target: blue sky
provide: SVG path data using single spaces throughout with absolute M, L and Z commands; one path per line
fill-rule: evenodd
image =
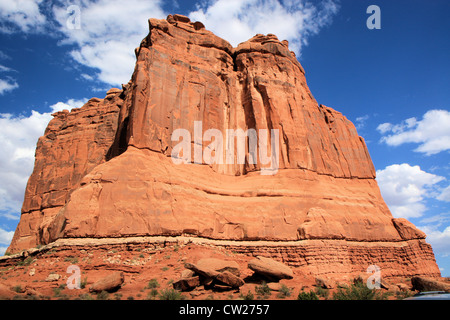
M 134 49 L 148 33 L 148 17 L 164 18 L 170 13 L 180 13 L 203 22 L 208 29 L 236 45 L 258 33 L 273 33 L 290 42 L 306 72 L 308 84 L 317 101 L 343 113 L 357 126 L 359 134 L 365 138 L 377 172 L 377 179 L 384 197 L 394 216 L 407 218 L 427 234 L 427 241 L 432 244 L 443 275 L 450 276 L 450 55 L 449 18 L 450 0 L 420 0 L 325 0 L 321 1 L 291 0 L 199 0 L 195 1 L 101 0 L 15 0 L 0 0 L 0 136 L 3 148 L 0 158 L 0 255 L 6 249 L 19 220 L 25 185 L 33 167 L 35 146 L 38 137 L 42 135 L 53 111 L 80 106 L 91 97 L 103 97 L 109 88 L 128 82 L 134 66 Z M 366 23 L 369 16 L 366 12 L 369 5 L 378 5 L 381 11 L 381 29 L 368 30 Z M 80 10 L 80 29 L 74 28 L 77 14 L 66 9 L 71 5 L 77 5 Z

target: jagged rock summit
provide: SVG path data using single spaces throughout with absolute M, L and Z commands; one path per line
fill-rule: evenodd
M 375 170 L 364 141 L 358 134 L 353 124 L 340 113 L 316 102 L 306 83 L 304 70 L 285 41 L 279 41 L 275 35 L 258 35 L 234 48 L 227 42 L 205 29 L 204 25 L 179 15 L 169 15 L 166 20 L 149 19 L 150 32 L 135 51 L 137 60 L 132 79 L 121 89 L 111 89 L 104 99 L 91 98 L 82 108 L 55 113 L 44 134 L 38 141 L 35 166 L 28 183 L 20 221 L 8 251 L 12 253 L 61 239 L 98 238 L 109 239 L 152 236 L 191 237 L 212 245 L 226 246 L 238 252 L 275 258 L 308 274 L 347 274 L 364 272 L 369 265 L 377 264 L 386 276 L 440 275 L 432 249 L 424 240 L 425 235 L 405 219 L 394 219 L 382 198 L 375 177 Z M 277 151 L 277 172 L 269 175 L 262 174 L 266 166 L 260 155 L 256 161 L 250 161 L 254 155 L 247 142 L 244 161 L 219 161 L 212 163 L 196 157 L 207 152 L 215 156 L 220 148 L 211 153 L 212 139 L 199 145 L 197 137 L 205 138 L 210 132 L 227 136 L 227 129 L 266 130 L 268 141 L 278 132 L 278 149 L 269 142 L 264 146 L 269 155 Z M 189 164 L 174 164 L 172 153 L 180 140 L 172 137 L 177 128 L 189 132 L 191 152 L 186 152 Z

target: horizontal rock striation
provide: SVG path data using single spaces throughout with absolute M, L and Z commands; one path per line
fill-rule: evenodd
M 8 251 L 14 252 L 66 238 L 111 238 L 161 236 L 189 236 L 217 241 L 250 242 L 270 241 L 285 243 L 284 247 L 238 246 L 241 250 L 264 256 L 282 255 L 283 260 L 317 274 L 331 273 L 338 268 L 350 272 L 359 266 L 379 263 L 393 274 L 437 276 L 439 272 L 431 247 L 424 241 L 425 234 L 403 219 L 394 219 L 382 198 L 375 177 L 375 170 L 365 143 L 352 123 L 340 113 L 316 102 L 306 83 L 304 70 L 285 41 L 279 41 L 275 35 L 258 35 L 234 48 L 229 43 L 210 32 L 199 22 L 192 22 L 186 17 L 175 15 L 163 20 L 149 19 L 150 32 L 135 51 L 137 60 L 132 79 L 121 89 L 111 89 L 104 99 L 91 99 L 83 108 L 56 113 L 37 145 L 35 167 L 28 183 L 20 222 Z M 267 130 L 269 138 L 273 139 L 275 130 L 279 131 L 278 173 L 271 175 L 262 174 L 267 167 L 260 156 L 253 162 L 248 137 L 244 148 L 245 161 L 239 164 L 237 142 L 232 149 L 234 158 L 227 162 L 226 151 L 215 164 L 197 156 L 211 150 L 210 141 L 199 144 L 195 137 L 204 137 L 210 128 L 226 137 L 227 130 Z M 175 164 L 171 156 L 178 141 L 172 141 L 172 132 L 184 128 L 190 135 L 190 164 Z M 274 144 L 266 143 L 268 154 L 274 154 Z M 201 122 L 200 133 L 194 125 Z

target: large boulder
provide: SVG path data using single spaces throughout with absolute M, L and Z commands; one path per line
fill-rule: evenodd
M 124 281 L 124 277 L 123 272 L 114 272 L 100 279 L 93 284 L 89 289 L 90 292 L 99 292 L 104 291 L 111 292 L 117 290 L 122 285 Z
M 197 261 L 195 264 L 191 263 L 186 263 L 184 267 L 193 271 L 198 274 L 208 278 L 214 278 L 221 272 L 227 271 L 238 277 L 240 276 L 240 272 L 238 264 L 234 261 L 230 261 L 213 258 L 205 258 Z
M 228 271 L 226 271 L 219 273 L 215 278 L 215 280 L 219 281 L 221 283 L 231 287 L 232 288 L 238 288 L 244 285 L 246 283 L 241 278 Z
M 424 277 L 420 276 L 416 276 L 411 279 L 412 286 L 413 286 L 412 290 L 425 291 L 443 291 L 450 292 L 450 283 L 431 278 Z
M 188 291 L 192 290 L 198 286 L 200 285 L 200 281 L 199 276 L 194 276 L 192 277 L 182 278 L 177 281 L 173 283 L 173 288 L 177 290 L 184 291 Z
M 266 277 L 270 279 L 278 280 L 283 279 L 292 279 L 294 275 L 292 270 L 289 267 L 282 263 L 266 257 L 258 256 L 257 258 L 252 260 L 248 262 L 248 267 L 256 273 Z

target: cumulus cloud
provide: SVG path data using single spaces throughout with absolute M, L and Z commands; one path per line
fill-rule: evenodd
M 439 229 L 434 226 L 424 226 L 418 227 L 427 234 L 427 240 L 432 246 L 434 251 L 440 255 L 444 257 L 450 256 L 450 226 L 447 226 L 444 230 L 440 231 Z
M 135 64 L 134 49 L 148 33 L 148 17 L 164 18 L 169 14 L 163 10 L 163 0 L 94 0 L 56 0 L 49 4 L 41 0 L 18 0 L 14 1 L 0 0 L 0 17 L 4 22 L 0 24 L 0 32 L 50 32 L 54 35 L 59 34 L 62 45 L 70 45 L 70 55 L 75 62 L 91 68 L 96 72 L 92 80 L 99 80 L 109 85 L 118 86 L 129 81 Z M 303 46 L 307 45 L 309 38 L 319 32 L 321 28 L 331 23 L 333 17 L 338 11 L 338 6 L 334 0 L 313 1 L 299 0 L 209 0 L 199 1 L 195 10 L 189 14 L 192 20 L 202 21 L 207 28 L 235 45 L 252 37 L 258 33 L 274 33 L 281 39 L 289 40 L 291 49 L 299 55 Z M 74 27 L 77 20 L 79 27 Z M 70 10 L 75 6 L 77 11 Z
M 437 199 L 443 201 L 450 202 L 450 184 L 449 186 L 442 190 L 440 194 L 438 195 Z
M 0 256 L 4 255 L 8 245 L 9 245 L 13 237 L 14 233 L 14 231 L 7 231 L 1 228 L 0 229 Z
M 0 113 L 0 141 L 2 141 L 2 151 L 0 154 L 0 215 L 8 219 L 18 219 L 27 181 L 32 171 L 34 163 L 34 157 L 37 140 L 44 132 L 53 112 L 82 106 L 86 100 L 70 100 L 64 103 L 60 102 L 51 106 L 49 112 L 41 113 L 33 110 L 29 116 L 15 116 L 10 114 Z
M 445 151 L 450 150 L 450 112 L 446 110 L 431 110 L 426 112 L 422 120 L 418 120 L 415 118 L 410 118 L 398 124 L 384 123 L 379 125 L 377 129 L 381 134 L 386 135 L 381 138 L 381 141 L 391 146 L 398 146 L 407 143 L 415 143 L 419 145 L 414 151 L 430 155 L 436 154 Z
M 325 26 L 330 24 L 333 17 L 339 10 L 337 3 L 330 0 L 312 3 L 304 0 L 291 0 L 287 1 L 271 0 L 210 0 L 198 5 L 197 10 L 189 14 L 191 19 L 203 22 L 207 28 L 228 41 L 234 46 L 249 39 L 258 33 L 265 34 L 271 33 L 277 35 L 280 40 L 288 40 L 293 51 L 300 56 L 302 46 L 307 45 L 309 37 L 316 34 Z
M 131 77 L 135 63 L 134 49 L 148 33 L 148 17 L 163 18 L 167 16 L 162 9 L 162 1 L 156 0 L 151 1 L 131 0 L 126 1 L 120 0 L 100 0 L 96 1 L 80 0 L 79 5 L 80 28 L 69 28 L 67 23 L 68 19 L 73 19 L 73 14 L 66 9 L 71 5 L 73 1 L 60 1 L 58 5 L 53 7 L 53 12 L 56 20 L 59 24 L 59 30 L 64 36 L 63 44 L 76 45 L 70 54 L 75 61 L 81 64 L 97 70 L 96 79 L 111 85 L 118 86 L 129 81 Z
M 43 2 L 43 0 L 0 0 L 0 31 L 6 33 L 11 33 L 19 31 L 24 32 L 41 32 L 47 20 L 46 17 L 40 10 L 40 6 Z
M 8 245 L 12 239 L 13 235 L 14 235 L 14 231 L 5 231 L 4 229 L 0 228 L 0 244 L 3 245 Z
M 394 217 L 412 218 L 421 217 L 427 209 L 425 199 L 431 196 L 437 187 L 437 184 L 446 178 L 425 172 L 418 166 L 414 166 L 404 163 L 402 164 L 396 164 L 389 166 L 382 170 L 377 170 L 377 180 L 383 197 L 390 209 Z

